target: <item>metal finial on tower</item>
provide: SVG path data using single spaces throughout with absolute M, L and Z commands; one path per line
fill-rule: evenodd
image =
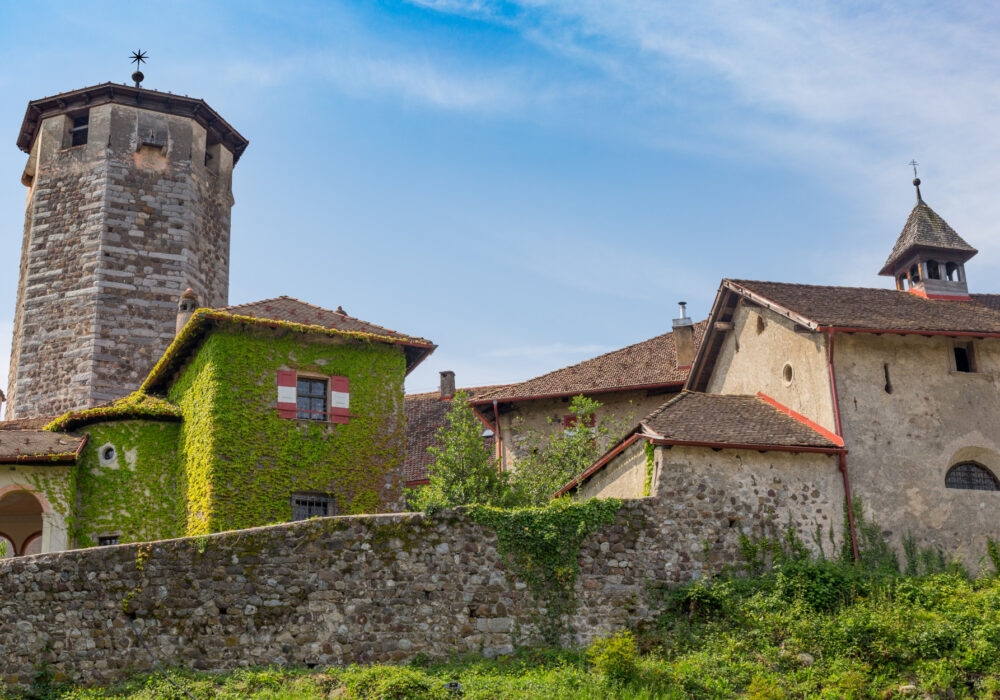
M 908 164 L 913 167 L 914 174 L 913 185 L 916 187 L 917 201 L 921 203 L 922 199 L 920 189 L 921 180 L 917 176 L 917 166 L 920 164 L 913 158 Z
M 135 87 L 141 87 L 141 83 L 144 78 L 144 75 L 141 71 L 141 64 L 146 61 L 148 54 L 141 50 L 133 51 L 131 55 L 131 62 L 136 64 L 136 69 L 131 76 L 135 83 Z

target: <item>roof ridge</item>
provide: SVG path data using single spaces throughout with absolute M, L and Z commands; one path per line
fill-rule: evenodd
M 342 310 L 342 306 L 337 306 L 341 311 L 326 308 L 289 295 L 281 295 L 277 297 L 261 300 L 249 302 L 242 304 L 225 307 L 217 310 L 226 310 L 284 300 L 292 301 L 320 311 L 337 315 L 347 319 L 357 321 L 388 332 L 407 337 L 412 337 L 390 328 L 356 317 L 351 316 Z

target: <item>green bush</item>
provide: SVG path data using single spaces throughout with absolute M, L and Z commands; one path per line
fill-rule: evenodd
M 394 666 L 372 666 L 359 669 L 350 669 L 345 675 L 347 698 L 359 700 L 430 700 L 447 697 L 442 683 L 422 670 L 410 667 Z
M 636 678 L 638 670 L 638 661 L 639 653 L 635 638 L 631 632 L 626 630 L 610 636 L 595 639 L 587 650 L 586 657 L 593 667 L 608 680 L 614 683 L 628 683 Z

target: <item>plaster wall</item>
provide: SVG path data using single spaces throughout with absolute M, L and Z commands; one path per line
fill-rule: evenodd
M 638 498 L 649 495 L 643 493 L 646 475 L 645 440 L 639 439 L 624 450 L 583 484 L 576 492 L 577 498 Z
M 822 334 L 798 332 L 793 323 L 767 309 L 741 301 L 733 316 L 734 329 L 728 332 L 707 385 L 707 392 L 721 394 L 754 394 L 762 392 L 835 433 L 836 428 L 832 404 L 826 353 L 826 339 Z M 787 381 L 784 373 L 786 364 L 791 368 L 791 380 Z
M 571 414 L 569 407 L 572 397 L 557 398 L 522 401 L 507 404 L 508 409 L 501 408 L 500 419 L 504 469 L 516 469 L 516 461 L 529 447 L 524 433 L 531 431 L 546 434 L 562 429 L 562 418 Z M 598 423 L 607 418 L 620 428 L 619 434 L 611 437 L 613 442 L 662 404 L 676 396 L 676 392 L 638 390 L 597 394 L 590 396 L 602 404 L 595 412 L 595 418 Z
M 1000 539 L 1000 492 L 948 489 L 943 485 L 948 468 L 966 459 L 978 462 L 1000 475 L 1000 341 L 990 339 L 974 340 L 979 374 L 952 372 L 952 338 L 898 335 L 838 334 L 835 339 L 835 366 L 841 415 L 853 492 L 898 545 L 905 534 L 912 533 L 922 546 L 940 546 L 948 556 L 960 556 L 974 571 L 986 549 L 986 538 Z M 886 368 L 889 375 L 891 394 L 886 389 Z

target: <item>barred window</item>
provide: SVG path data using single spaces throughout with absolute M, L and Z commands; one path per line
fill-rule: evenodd
M 305 520 L 314 517 L 324 517 L 336 514 L 335 500 L 331 496 L 315 493 L 300 493 L 292 495 L 292 520 Z
M 119 535 L 110 535 L 108 536 L 99 536 L 98 541 L 98 546 L 108 546 L 117 545 L 119 542 Z
M 951 468 L 946 475 L 945 484 L 947 488 L 992 491 L 1000 491 L 1000 483 L 992 472 L 986 468 L 974 462 L 962 462 Z
M 296 404 L 298 419 L 324 421 L 328 420 L 327 407 L 327 380 L 303 377 L 299 377 L 297 381 Z

